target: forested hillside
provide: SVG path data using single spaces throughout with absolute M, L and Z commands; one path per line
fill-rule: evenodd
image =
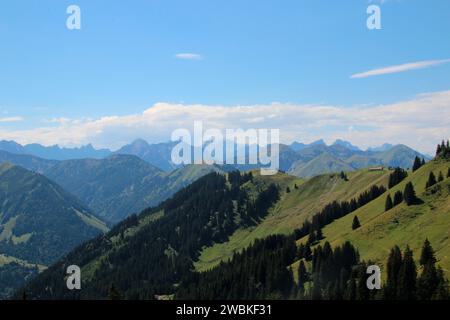
M 193 270 L 193 261 L 197 259 L 202 247 L 225 241 L 240 226 L 245 225 L 249 226 L 257 224 L 267 213 L 269 208 L 279 199 L 279 188 L 273 183 L 252 189 L 252 194 L 244 188 L 252 183 L 253 177 L 251 173 L 242 175 L 238 172 L 231 172 L 226 177 L 220 174 L 212 173 L 198 180 L 155 208 L 144 211 L 139 217 L 133 216 L 116 226 L 107 234 L 83 245 L 61 261 L 47 270 L 25 289 L 28 296 L 35 298 L 106 298 L 112 286 L 125 298 L 153 299 L 155 295 L 170 295 L 175 293 L 176 285 Z M 82 266 L 83 278 L 83 290 L 79 292 L 69 292 L 63 280 L 65 267 L 71 264 Z
M 259 176 L 256 171 L 244 174 L 234 171 L 225 175 L 213 173 L 198 180 L 155 208 L 145 210 L 138 216 L 132 216 L 105 235 L 83 245 L 46 271 L 23 290 L 32 298 L 55 298 L 192 299 L 256 299 L 277 298 L 320 299 L 445 299 L 449 297 L 447 277 L 450 265 L 448 260 L 450 174 L 449 147 L 444 144 L 438 148 L 436 159 L 426 163 L 418 156 L 411 164 L 411 170 L 393 169 L 360 170 L 355 172 L 321 175 L 305 181 L 282 173 L 269 177 Z M 62 280 L 66 266 L 74 264 L 82 267 L 83 290 L 72 292 L 67 290 Z M 382 290 L 369 291 L 366 285 L 366 266 L 375 264 L 382 268 Z
M 41 175 L 10 164 L 2 164 L 0 170 L 0 294 L 4 296 L 11 293 L 25 282 L 29 277 L 57 260 L 81 243 L 94 237 L 102 232 L 108 231 L 106 225 L 100 220 L 82 203 L 55 183 Z

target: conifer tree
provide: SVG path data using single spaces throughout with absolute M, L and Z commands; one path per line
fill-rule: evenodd
M 436 157 L 439 157 L 441 153 L 442 149 L 441 151 L 441 145 L 438 144 L 436 150 Z
M 356 299 L 359 300 L 369 300 L 370 296 L 370 292 L 367 286 L 367 279 L 368 277 L 366 272 L 367 268 L 367 264 L 363 262 L 358 268 L 358 277 L 357 275 L 358 281 L 357 286 Z
M 308 243 L 305 247 L 304 252 L 304 259 L 307 261 L 311 261 L 312 257 L 312 252 L 311 248 L 309 244 Z
M 340 177 L 340 178 L 346 181 L 348 181 L 347 175 L 342 171 L 341 170 Z
M 438 177 L 438 182 L 440 182 L 444 180 L 444 178 L 442 172 L 443 171 L 440 171 Z
M 429 175 L 428 179 L 426 183 L 426 188 L 428 188 L 436 184 L 436 178 L 433 172 L 431 171 Z
M 438 272 L 439 284 L 435 292 L 432 297 L 432 299 L 437 300 L 450 300 L 450 294 L 449 283 L 447 279 L 445 279 L 443 271 L 439 266 L 437 272 Z
M 417 295 L 420 300 L 429 300 L 435 298 L 439 295 L 440 296 L 445 296 L 445 292 L 439 292 L 447 286 L 447 282 L 442 273 L 435 265 L 436 260 L 433 248 L 431 246 L 430 242 L 426 239 L 422 248 L 420 260 L 420 264 L 422 265 L 423 269 L 417 281 Z
M 405 187 L 403 195 L 403 197 L 405 201 L 408 206 L 412 205 L 417 202 L 417 199 L 413 185 L 411 182 L 408 182 Z
M 423 300 L 430 300 L 436 292 L 439 286 L 441 281 L 440 282 L 439 274 L 436 268 L 435 263 L 429 262 L 423 266 L 423 269 L 417 281 L 417 293 L 418 299 Z
M 317 229 L 316 236 L 316 240 L 322 240 L 324 238 L 323 236 L 322 229 L 320 227 Z
M 388 188 L 390 189 L 399 183 L 407 177 L 407 172 L 403 169 L 398 167 L 394 169 L 394 170 L 389 176 Z
M 385 211 L 387 211 L 393 208 L 393 203 L 390 195 L 389 193 L 386 199 L 385 206 Z
M 387 277 L 386 284 L 384 290 L 384 298 L 387 300 L 395 300 L 397 297 L 397 293 L 399 272 L 402 265 L 402 255 L 399 247 L 395 245 L 395 247 L 391 249 L 387 262 Z
M 447 173 L 447 178 L 450 178 L 450 168 L 449 166 Z
M 426 239 L 423 244 L 421 253 L 420 260 L 419 262 L 421 266 L 424 266 L 429 263 L 435 264 L 436 260 L 433 248 L 432 248 L 430 243 L 428 239 Z
M 413 253 L 408 245 L 404 252 L 401 266 L 399 272 L 398 278 L 397 293 L 397 298 L 401 300 L 414 300 L 416 297 L 416 279 L 417 275 L 416 266 L 413 257 Z
M 308 239 L 308 244 L 312 244 L 316 242 L 316 236 L 315 236 L 316 234 L 312 226 L 311 226 Z
M 301 260 L 299 265 L 298 272 L 298 285 L 300 290 L 303 291 L 304 291 L 304 284 L 308 281 L 308 277 L 309 277 L 304 263 L 303 260 Z
M 412 171 L 414 172 L 419 169 L 422 165 L 422 163 L 419 157 L 417 155 L 414 160 L 413 166 L 412 167 Z
M 401 191 L 397 191 L 394 195 L 393 206 L 395 206 L 401 203 L 402 201 L 403 203 L 403 195 Z
M 357 229 L 361 226 L 359 220 L 357 216 L 355 214 L 355 217 L 353 219 L 352 226 L 352 230 L 356 230 Z
M 286 193 L 290 193 L 291 191 L 289 187 L 286 187 Z

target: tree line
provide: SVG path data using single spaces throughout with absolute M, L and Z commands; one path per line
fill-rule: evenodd
M 439 158 L 446 159 L 450 158 L 450 143 L 448 139 L 446 143 L 443 139 L 442 143 L 437 145 L 436 152 L 436 158 Z

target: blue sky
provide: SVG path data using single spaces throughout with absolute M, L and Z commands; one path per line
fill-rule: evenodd
M 366 25 L 368 0 L 337 1 L 313 0 L 258 1 L 250 0 L 204 0 L 114 1 L 93 0 L 53 1 L 14 0 L 0 2 L 0 135 L 26 142 L 33 138 L 42 143 L 79 144 L 92 141 L 104 146 L 113 145 L 106 137 L 99 138 L 92 132 L 59 141 L 43 129 L 77 124 L 95 121 L 108 117 L 126 117 L 140 114 L 157 103 L 188 106 L 197 105 L 226 107 L 268 105 L 277 102 L 284 104 L 331 106 L 342 108 L 364 108 L 407 103 L 423 93 L 438 93 L 450 90 L 450 28 L 450 1 L 397 0 L 371 1 L 381 6 L 382 30 L 367 30 Z M 354 74 L 376 69 L 423 61 L 436 61 L 427 67 L 408 71 L 351 79 Z M 66 9 L 71 3 L 81 7 L 82 30 L 68 30 L 65 25 L 67 17 Z M 323 128 L 296 136 L 292 133 L 285 134 L 287 140 L 309 140 L 317 137 L 334 138 L 339 130 Z M 151 133 L 140 132 L 124 134 L 123 141 L 141 134 L 152 140 Z M 450 136 L 443 128 L 428 138 L 433 139 L 442 134 Z M 176 54 L 190 54 L 198 59 L 180 59 Z M 403 142 L 399 135 L 393 135 L 390 142 Z M 161 133 L 157 139 L 164 139 L 166 134 Z M 366 145 L 382 142 L 375 140 Z

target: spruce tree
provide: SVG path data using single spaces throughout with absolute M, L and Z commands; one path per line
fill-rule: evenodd
M 439 284 L 435 292 L 432 297 L 432 299 L 437 300 L 450 300 L 450 292 L 449 283 L 447 279 L 445 279 L 443 271 L 439 266 L 437 270 L 439 280 Z
M 397 191 L 394 195 L 393 206 L 395 206 L 401 203 L 402 201 L 403 203 L 403 195 L 401 191 Z
M 422 248 L 420 263 L 423 268 L 422 272 L 419 277 L 417 281 L 417 295 L 420 300 L 429 300 L 433 298 L 437 293 L 439 287 L 445 286 L 445 280 L 438 270 L 435 265 L 436 261 L 433 248 L 431 246 L 430 242 L 426 239 Z
M 320 227 L 317 229 L 316 236 L 316 240 L 322 240 L 324 238 L 323 236 L 322 229 Z
M 342 171 L 341 170 L 340 177 L 340 178 L 346 181 L 348 181 L 347 175 Z
M 357 229 L 361 226 L 359 220 L 357 216 L 355 215 L 353 219 L 352 226 L 352 230 L 356 230 Z
M 443 171 L 440 171 L 438 177 L 438 182 L 440 182 L 444 180 L 444 178 L 442 172 Z
M 286 187 L 286 193 L 290 193 L 291 191 L 289 187 Z
M 315 236 L 316 234 L 312 226 L 311 226 L 308 239 L 308 244 L 312 244 L 316 242 L 316 236 Z
M 438 144 L 436 150 L 436 157 L 439 157 L 441 153 L 442 149 L 441 151 L 441 145 Z
M 402 255 L 399 247 L 395 245 L 395 247 L 391 249 L 387 262 L 387 277 L 386 284 L 384 290 L 384 299 L 389 300 L 394 300 L 397 298 L 397 294 L 399 272 L 402 265 Z
M 363 262 L 358 268 L 357 274 L 358 279 L 356 295 L 356 299 L 359 300 L 369 300 L 370 296 L 370 292 L 367 286 L 367 279 L 368 277 L 366 272 L 367 270 L 367 264 Z
M 312 257 L 312 251 L 310 245 L 311 244 L 306 244 L 304 251 L 304 259 L 307 261 L 311 261 Z
M 300 290 L 303 291 L 304 291 L 304 284 L 308 281 L 308 277 L 309 277 L 304 263 L 303 260 L 301 260 L 299 265 L 298 272 L 298 285 Z
M 423 266 L 423 269 L 417 281 L 417 293 L 418 299 L 423 300 L 430 300 L 436 292 L 439 286 L 441 281 L 440 282 L 439 274 L 434 263 L 429 262 Z
M 399 272 L 398 278 L 397 293 L 397 299 L 404 300 L 414 300 L 416 297 L 416 279 L 417 275 L 416 266 L 413 257 L 413 253 L 408 245 L 404 252 L 401 266 Z
M 403 197 L 405 201 L 408 206 L 412 205 L 417 202 L 417 199 L 413 185 L 411 182 L 408 182 L 405 187 L 404 190 Z
M 420 260 L 419 262 L 421 266 L 424 266 L 429 263 L 435 264 L 436 260 L 433 248 L 432 248 L 430 243 L 428 239 L 426 239 L 423 244 L 421 253 Z
M 422 164 L 422 163 L 419 157 L 417 155 L 414 160 L 413 166 L 412 167 L 412 171 L 414 172 L 420 168 Z
M 390 195 L 389 193 L 386 199 L 385 206 L 385 211 L 387 211 L 393 208 L 393 203 Z
M 426 183 L 426 188 L 428 188 L 436 184 L 436 178 L 433 172 L 431 171 L 429 175 L 428 179 Z

